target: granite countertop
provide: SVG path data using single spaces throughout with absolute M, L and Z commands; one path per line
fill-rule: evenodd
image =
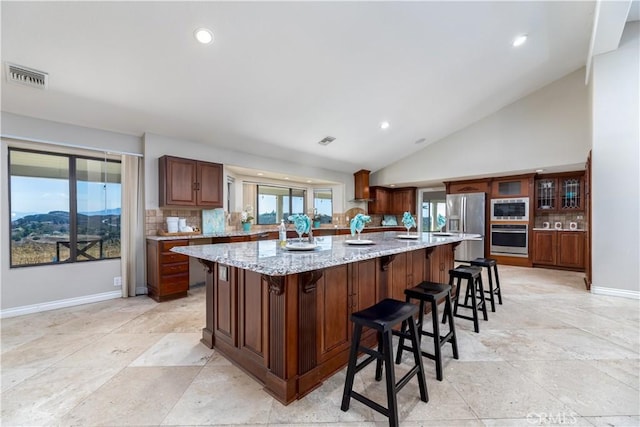
M 146 236 L 146 239 L 155 241 L 176 240 L 202 239 L 205 238 L 222 238 L 227 237 L 250 236 L 271 232 L 278 232 L 277 228 L 271 229 L 254 229 L 249 231 L 235 230 L 226 231 L 222 233 L 198 234 L 167 236 Z M 404 228 L 401 226 L 370 226 L 365 228 L 369 230 L 373 229 L 382 231 L 392 228 Z M 349 227 L 344 226 L 340 227 L 327 227 L 313 228 L 313 230 L 349 230 Z M 291 226 L 287 229 L 293 230 Z
M 480 237 L 472 234 L 438 233 L 422 233 L 415 239 L 402 239 L 397 236 L 405 233 L 396 231 L 362 234 L 361 240 L 370 240 L 374 244 L 364 245 L 347 244 L 347 240 L 356 240 L 351 235 L 315 237 L 317 246 L 314 250 L 297 251 L 281 248 L 277 240 L 272 240 L 173 247 L 171 251 L 193 257 L 224 264 L 272 276 L 282 276 L 299 273 L 390 255 L 406 252 L 418 249 L 452 243 Z M 298 239 L 291 239 L 287 242 L 296 242 Z

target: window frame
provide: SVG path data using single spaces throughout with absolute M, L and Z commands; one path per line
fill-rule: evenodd
M 260 222 L 260 187 L 268 187 L 288 190 L 288 200 L 289 204 L 288 209 L 289 213 L 293 211 L 293 192 L 302 191 L 302 196 L 297 195 L 294 197 L 301 197 L 303 202 L 302 213 L 306 212 L 307 204 L 307 188 L 291 187 L 273 184 L 263 183 L 256 183 L 255 217 L 256 225 L 276 225 L 280 223 L 280 219 L 278 218 L 276 212 L 276 218 L 274 223 L 264 223 Z M 289 223 L 288 218 L 284 218 L 285 222 Z
M 72 264 L 121 259 L 121 253 L 116 257 L 102 257 L 95 259 L 78 260 L 78 227 L 77 214 L 78 202 L 77 198 L 78 194 L 77 187 L 78 183 L 77 176 L 77 160 L 80 159 L 111 163 L 116 163 L 120 165 L 120 185 L 122 190 L 122 177 L 121 160 L 103 157 L 102 158 L 89 155 L 57 151 L 48 151 L 44 150 L 9 146 L 7 153 L 7 191 L 9 212 L 12 212 L 12 193 L 11 182 L 13 177 L 12 173 L 11 152 L 18 152 L 30 153 L 43 155 L 65 157 L 68 162 L 68 168 L 69 174 L 67 178 L 69 190 L 69 258 L 63 261 L 55 260 L 50 262 L 46 262 L 31 264 L 13 264 L 14 256 L 12 245 L 13 237 L 13 230 L 11 218 L 9 216 L 8 227 L 9 231 L 8 235 L 9 241 L 9 269 L 20 268 Z M 122 212 L 121 210 L 120 215 L 120 223 L 121 225 Z M 121 238 L 122 228 L 120 228 L 120 240 Z
M 317 188 L 313 188 L 313 195 L 312 200 L 313 198 L 312 204 L 313 202 L 314 213 L 316 213 L 316 200 L 329 200 L 331 207 L 331 212 L 329 216 L 329 221 L 324 221 L 320 219 L 320 224 L 332 224 L 333 222 L 334 203 L 333 202 L 333 189 L 329 187 L 325 187 L 321 188 L 319 187 Z M 316 198 L 316 194 L 321 192 L 328 192 L 330 196 L 329 198 Z

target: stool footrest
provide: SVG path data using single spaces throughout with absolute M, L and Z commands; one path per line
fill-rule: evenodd
M 390 416 L 390 412 L 388 408 L 384 407 L 376 402 L 359 393 L 355 391 L 351 391 L 350 396 L 355 399 L 359 401 L 367 406 L 388 417 Z
M 395 391 L 396 393 L 402 389 L 409 381 L 414 375 L 418 374 L 420 368 L 416 365 L 399 380 L 395 385 Z
M 375 360 L 377 360 L 377 358 L 375 355 L 371 355 L 359 363 L 357 363 L 355 367 L 355 371 L 356 373 L 360 371 L 365 367 Z

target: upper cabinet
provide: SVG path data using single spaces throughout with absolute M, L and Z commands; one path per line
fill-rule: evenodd
M 540 176 L 535 182 L 535 209 L 539 212 L 553 212 L 580 211 L 584 210 L 584 172 L 575 172 L 555 175 L 548 175 Z
M 390 210 L 390 214 L 400 215 L 407 211 L 414 215 L 416 214 L 416 187 L 407 187 L 405 188 L 398 188 L 393 190 L 391 194 Z
M 416 197 L 417 191 L 415 187 L 407 187 L 391 189 L 384 187 L 376 187 L 370 187 L 370 195 L 372 199 L 368 204 L 368 214 L 383 214 L 400 215 L 407 211 L 416 214 Z
M 159 159 L 159 207 L 184 206 L 214 208 L 223 208 L 223 164 L 206 162 L 170 156 L 164 156 Z
M 372 186 L 370 189 L 370 196 L 373 200 L 368 203 L 368 214 L 386 214 L 390 213 L 390 209 L 389 204 L 390 196 L 389 198 L 390 193 L 389 189 L 384 187 L 379 187 Z
M 490 179 L 485 179 L 473 180 L 469 180 L 450 182 L 444 182 L 446 189 L 446 194 L 480 193 L 478 192 L 486 193 L 490 193 Z
M 492 180 L 491 187 L 491 198 L 527 197 L 530 196 L 530 189 L 533 183 L 533 173 L 528 175 L 524 175 L 504 178 L 496 178 Z

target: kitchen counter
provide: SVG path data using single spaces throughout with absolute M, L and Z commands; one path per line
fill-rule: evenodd
M 272 276 L 282 276 L 299 273 L 370 259 L 450 243 L 454 243 L 477 237 L 478 235 L 449 233 L 445 236 L 440 233 L 421 233 L 417 239 L 401 239 L 396 236 L 407 234 L 396 231 L 386 232 L 368 233 L 360 238 L 364 240 L 370 240 L 374 244 L 366 245 L 353 245 L 346 242 L 355 238 L 349 235 L 316 237 L 315 241 L 318 246 L 314 250 L 304 251 L 293 251 L 281 248 L 277 240 L 273 240 L 207 245 L 173 247 L 171 251 L 200 259 L 224 264 Z M 287 242 L 294 242 L 298 239 L 291 239 Z
M 348 245 L 351 235 L 316 236 L 317 247 L 309 251 L 291 251 L 281 248 L 277 240 L 272 240 L 171 247 L 172 252 L 195 258 L 206 267 L 205 326 L 202 333 L 202 342 L 210 348 L 214 348 L 264 386 L 264 390 L 283 404 L 302 398 L 347 364 L 353 328 L 349 317 L 352 313 L 368 307 L 385 298 L 405 299 L 404 290 L 423 281 L 446 282 L 449 269 L 453 268 L 455 247 L 460 241 L 478 236 L 449 233 L 421 233 L 415 241 L 396 237 L 407 230 L 367 233 L 360 237 L 372 241 L 373 245 Z M 375 331 L 367 330 L 363 337 L 363 345 L 374 346 L 376 341 Z
M 196 234 L 164 236 L 146 236 L 146 239 L 155 241 L 176 240 L 185 240 L 198 239 L 215 238 L 238 237 L 249 237 L 271 232 L 277 232 L 277 228 L 269 229 L 258 229 L 256 228 L 249 231 L 235 230 L 226 231 L 222 233 Z M 401 226 L 367 226 L 363 232 L 368 233 L 392 229 L 405 229 Z M 349 227 L 344 226 L 342 227 L 328 227 L 312 228 L 313 232 L 334 230 L 339 231 L 348 231 Z M 288 229 L 289 232 L 293 231 L 293 227 L 291 225 Z

